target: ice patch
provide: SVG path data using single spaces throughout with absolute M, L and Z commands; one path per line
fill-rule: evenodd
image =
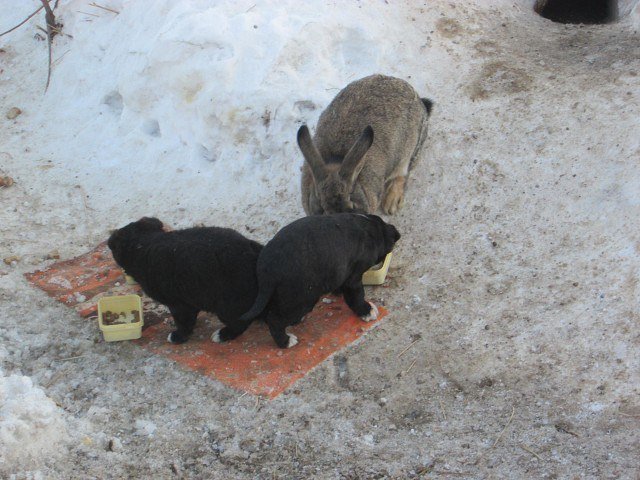
M 136 430 L 136 434 L 142 436 L 153 436 L 157 428 L 156 424 L 150 421 L 138 419 L 135 423 Z
M 374 436 L 370 434 L 367 434 L 363 436 L 363 442 L 367 445 L 372 446 L 374 443 Z

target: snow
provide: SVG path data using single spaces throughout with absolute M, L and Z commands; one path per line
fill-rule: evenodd
M 99 3 L 120 13 L 105 11 L 84 0 L 61 0 L 55 15 L 65 25 L 53 43 L 53 78 L 46 94 L 46 41 L 39 39 L 42 14 L 0 40 L 0 175 L 10 175 L 17 184 L 0 190 L 0 258 L 18 257 L 0 270 L 0 476 L 23 478 L 165 478 L 177 470 L 192 478 L 272 478 L 279 469 L 286 477 L 405 477 L 426 467 L 476 477 L 603 477 L 613 473 L 603 452 L 616 451 L 620 478 L 632 478 L 637 465 L 638 357 L 638 237 L 640 212 L 638 40 L 640 1 L 622 1 L 620 23 L 590 27 L 555 25 L 532 14 L 532 0 L 402 2 L 134 0 L 105 0 Z M 307 122 L 313 130 L 320 112 L 346 83 L 375 72 L 399 76 L 436 102 L 425 152 L 410 180 L 404 209 L 393 220 L 402 233 L 386 288 L 366 290 L 369 298 L 384 302 L 392 315 L 363 341 L 320 366 L 287 394 L 270 403 L 238 393 L 126 343 L 106 346 L 95 326 L 27 284 L 22 275 L 51 263 L 45 256 L 55 249 L 63 260 L 80 255 L 107 238 L 109 230 L 145 215 L 155 215 L 177 228 L 201 223 L 232 227 L 257 240 L 267 241 L 280 227 L 303 214 L 299 198 L 301 156 L 294 141 L 298 126 Z M 39 1 L 0 0 L 0 31 L 17 24 L 39 6 Z M 553 424 L 570 420 L 579 437 L 560 433 Z M 516 413 L 501 442 L 488 450 L 505 426 L 514 405 Z M 4 117 L 12 106 L 23 110 L 13 121 Z M 545 461 L 539 461 L 517 446 L 527 445 Z M 418 337 L 421 341 L 399 356 Z
M 53 455 L 57 454 L 59 448 L 66 439 L 66 423 L 63 412 L 45 393 L 41 388 L 34 386 L 31 378 L 20 375 L 13 375 L 5 376 L 0 369 L 0 446 L 0 469 L 7 465 L 15 465 L 32 466 Z
M 55 135 L 47 137 L 45 153 L 64 152 L 65 162 L 55 162 L 50 170 L 42 172 L 52 183 L 61 180 L 81 184 L 87 206 L 105 213 L 107 227 L 117 226 L 156 204 L 166 206 L 155 214 L 173 214 L 176 207 L 192 212 L 201 211 L 203 201 L 214 206 L 201 221 L 225 220 L 245 205 L 265 203 L 276 191 L 293 198 L 297 192 L 301 157 L 295 144 L 295 133 L 302 122 L 314 123 L 321 110 L 346 82 L 380 71 L 380 65 L 390 65 L 381 72 L 406 77 L 411 67 L 395 64 L 394 59 L 408 48 L 403 40 L 410 34 L 399 10 L 390 11 L 381 3 L 340 5 L 341 16 L 334 15 L 337 3 L 325 8 L 301 8 L 297 2 L 260 3 L 246 2 L 156 1 L 151 12 L 146 2 L 111 2 L 108 7 L 121 12 L 117 15 L 88 6 L 84 0 L 61 2 L 58 15 L 67 36 L 56 38 L 56 60 L 52 80 L 46 95 L 40 99 L 41 82 L 34 82 L 35 104 L 22 106 L 21 121 L 34 125 L 58 124 Z M 22 57 L 29 56 L 38 68 L 34 53 L 44 48 L 26 28 L 14 33 L 9 45 Z M 435 72 L 426 71 L 415 83 L 419 86 L 428 85 Z M 17 19 L 37 2 L 26 2 L 13 11 Z M 302 214 L 296 201 L 292 217 Z M 385 17 L 379 25 L 369 20 Z M 432 92 L 419 88 L 425 96 Z
M 137 429 L 136 433 L 139 435 L 148 436 L 153 436 L 154 432 L 156 431 L 157 427 L 153 422 L 145 420 L 139 419 L 135 422 L 136 429 Z

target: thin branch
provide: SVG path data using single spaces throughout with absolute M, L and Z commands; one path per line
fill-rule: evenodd
M 18 28 L 24 24 L 39 12 L 43 7 L 41 6 L 24 20 L 20 23 L 12 28 L 2 33 L 0 33 L 0 36 L 2 36 L 9 33 Z
M 444 420 L 445 421 L 447 421 L 446 411 L 443 404 L 442 400 L 438 399 L 439 401 L 440 406 Z
M 499 441 L 506 430 L 510 424 L 514 416 L 515 412 L 515 408 L 516 407 L 512 406 L 512 412 L 510 417 L 507 423 L 496 439 L 491 448 L 494 448 Z
M 539 460 L 542 461 L 542 459 L 537 453 L 532 450 L 528 448 L 523 444 L 519 444 L 520 448 L 521 448 L 531 454 Z
M 57 65 L 62 59 L 66 54 L 70 52 L 70 48 L 69 50 L 65 51 L 62 55 L 55 60 L 54 60 L 52 64 L 55 65 Z
M 52 10 L 48 0 L 41 0 L 41 2 L 46 12 L 45 17 L 45 19 L 48 25 L 55 26 L 55 17 Z
M 93 2 L 88 5 L 105 10 L 113 13 L 117 15 L 119 14 L 119 11 L 103 6 L 100 5 L 94 2 Z
M 640 415 L 636 415 L 622 412 L 617 412 L 621 415 L 626 417 L 635 418 L 640 418 Z
M 512 412 L 505 426 L 490 447 L 482 452 L 476 459 L 476 460 L 470 464 L 477 465 L 487 452 L 493 449 L 497 444 L 506 430 L 509 426 L 514 416 L 515 412 L 515 406 L 512 406 Z
M 420 340 L 420 338 L 419 338 L 415 340 L 408 346 L 399 354 L 398 353 L 397 358 L 399 358 L 405 354 L 410 348 Z
M 417 360 L 418 359 L 414 359 L 412 363 L 411 363 L 409 367 L 404 373 L 404 375 L 408 374 L 411 370 L 415 364 Z
M 51 8 L 48 0 L 41 0 L 43 6 L 46 12 L 45 17 L 47 28 L 48 52 L 48 71 L 46 84 L 45 89 L 45 94 L 47 90 L 50 82 L 51 73 L 52 55 L 52 40 L 54 33 L 54 29 L 58 30 L 57 29 L 55 17 Z
M 72 360 L 85 357 L 86 355 L 86 354 L 85 355 L 71 356 L 73 357 L 60 358 L 54 360 L 56 361 L 65 361 Z

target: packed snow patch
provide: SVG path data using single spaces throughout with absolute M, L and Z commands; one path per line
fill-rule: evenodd
M 0 446 L 0 469 L 6 465 L 28 464 L 32 467 L 41 461 L 54 454 L 67 437 L 67 429 L 62 410 L 38 387 L 33 385 L 31 378 L 20 375 L 4 376 L 0 369 Z

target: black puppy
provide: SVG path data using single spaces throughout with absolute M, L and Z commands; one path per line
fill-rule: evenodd
M 293 347 L 297 342 L 297 337 L 285 332 L 286 327 L 297 323 L 312 309 L 322 295 L 340 289 L 349 307 L 366 321 L 377 318 L 377 308 L 365 300 L 362 279 L 363 273 L 374 265 L 382 261 L 393 248 L 400 235 L 395 227 L 385 223 L 379 216 L 351 213 L 311 216 L 300 219 L 284 227 L 265 246 L 260 254 L 257 265 L 259 291 L 253 307 L 240 318 L 240 322 L 247 322 L 257 317 L 266 309 L 266 318 L 272 337 L 280 348 Z
M 168 307 L 174 319 L 177 329 L 169 335 L 168 340 L 173 343 L 184 343 L 193 331 L 199 310 L 214 313 L 225 326 L 213 334 L 212 341 L 223 341 L 232 339 L 244 332 L 251 322 L 239 322 L 238 318 L 252 306 L 257 294 L 256 264 L 262 246 L 231 229 L 212 227 L 201 227 L 165 232 L 161 220 L 145 217 L 113 232 L 107 242 L 118 265 L 137 281 L 148 296 Z

